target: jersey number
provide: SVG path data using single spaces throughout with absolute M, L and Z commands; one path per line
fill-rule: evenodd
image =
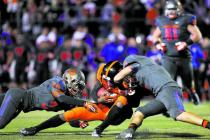
M 178 32 L 179 26 L 177 25 L 168 25 L 164 27 L 165 37 L 168 41 L 173 40 L 177 40 L 178 38 Z

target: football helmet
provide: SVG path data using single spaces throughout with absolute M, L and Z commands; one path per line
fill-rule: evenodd
M 167 0 L 165 4 L 165 7 L 164 12 L 165 16 L 169 17 L 171 19 L 177 18 L 176 17 L 181 15 L 182 11 L 182 6 L 179 0 Z
M 97 74 L 97 78 L 101 83 L 106 90 L 108 90 L 116 87 L 116 84 L 114 82 L 114 77 L 123 67 L 121 63 L 117 61 L 111 61 L 106 64 L 100 66 L 102 67 L 99 67 Z
M 70 95 L 75 96 L 79 93 L 83 93 L 82 92 L 85 87 L 85 77 L 83 72 L 82 71 L 75 68 L 70 68 L 66 70 L 63 75 L 63 78 L 65 82 L 65 84 L 68 90 Z

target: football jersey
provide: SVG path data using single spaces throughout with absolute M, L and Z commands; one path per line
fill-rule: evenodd
M 63 79 L 60 77 L 56 76 L 52 78 L 48 80 L 47 80 L 40 85 L 36 87 L 32 88 L 28 90 L 27 91 L 28 94 L 32 94 L 32 98 L 33 97 L 31 102 L 33 102 L 33 110 L 42 110 L 55 111 L 64 110 L 64 108 L 62 108 L 66 106 L 59 104 L 59 102 L 55 99 L 60 96 L 65 96 L 65 93 L 67 90 L 64 83 Z M 74 107 L 73 105 L 71 106 L 69 106 L 69 108 Z
M 174 19 L 170 19 L 166 16 L 161 16 L 156 19 L 156 25 L 161 31 L 161 38 L 164 44 L 165 42 L 166 46 L 166 50 L 165 55 L 172 57 L 190 57 L 190 52 L 189 48 L 187 48 L 181 51 L 177 51 L 175 45 L 175 43 L 182 41 L 186 41 L 190 36 L 190 34 L 187 29 L 187 26 L 190 25 L 196 25 L 196 16 L 189 14 L 184 14 Z
M 144 56 L 132 55 L 131 55 L 127 57 L 126 58 L 123 64 L 124 67 L 128 66 L 127 65 L 131 66 L 132 69 L 135 74 L 135 76 L 139 85 L 151 91 L 156 96 L 160 90 L 166 86 L 174 86 L 178 87 L 178 84 L 174 81 L 166 70 L 161 66 L 160 66 L 151 60 L 151 59 Z

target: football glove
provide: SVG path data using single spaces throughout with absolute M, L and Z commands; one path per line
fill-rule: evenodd
M 183 50 L 187 47 L 187 43 L 185 42 L 179 42 L 175 43 L 176 50 L 179 51 Z
M 166 47 L 165 43 L 159 43 L 155 45 L 157 46 L 156 47 L 157 49 L 163 51 L 161 52 L 166 52 Z
M 84 107 L 88 110 L 92 112 L 97 112 L 97 110 L 95 104 L 89 102 L 85 102 L 84 105 Z
M 87 121 L 80 121 L 79 125 L 80 127 L 80 128 L 84 129 L 85 128 L 89 125 Z

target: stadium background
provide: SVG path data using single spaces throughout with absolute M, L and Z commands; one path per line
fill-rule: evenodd
M 96 71 L 100 63 L 116 59 L 122 62 L 125 57 L 130 54 L 136 54 L 145 55 L 149 57 L 159 64 L 161 64 L 161 58 L 162 54 L 155 48 L 151 37 L 155 24 L 155 18 L 163 13 L 164 0 L 0 0 L 1 9 L 0 16 L 0 92 L 1 94 L 11 87 L 17 87 L 29 88 L 39 84 L 50 77 L 56 75 L 61 75 L 64 69 L 70 66 L 78 67 L 82 69 L 87 78 L 88 89 L 90 90 L 94 84 Z M 204 103 L 210 99 L 208 80 L 210 80 L 210 44 L 208 31 L 210 28 L 210 0 L 181 0 L 185 11 L 197 15 L 197 24 L 203 35 L 203 39 L 197 44 L 193 44 L 192 48 L 193 64 L 199 94 L 203 103 L 199 106 L 196 107 L 191 104 L 186 102 L 187 109 L 209 119 L 209 103 Z M 173 122 L 161 116 L 158 116 L 151 119 L 148 119 L 141 129 L 142 130 L 140 138 L 147 139 L 147 138 L 154 139 L 209 139 L 207 130 L 200 128 Z M 40 113 L 33 112 L 28 114 L 22 114 L 5 129 L 1 130 L 3 134 L 0 139 L 24 139 L 17 134 L 20 128 L 31 126 L 45 120 L 55 113 L 40 112 Z M 79 129 L 71 128 L 67 125 L 54 129 L 44 131 L 46 132 L 33 139 L 45 139 L 49 138 L 54 139 L 68 138 L 77 139 L 91 139 L 90 133 L 96 125 L 95 121 L 85 132 Z M 128 121 L 117 127 L 112 127 L 108 128 L 109 132 L 105 131 L 105 139 L 113 139 L 114 135 L 127 127 Z M 181 81 L 178 76 L 178 81 L 181 85 Z M 85 92 L 83 96 L 88 96 Z M 187 101 L 187 93 L 185 98 Z

